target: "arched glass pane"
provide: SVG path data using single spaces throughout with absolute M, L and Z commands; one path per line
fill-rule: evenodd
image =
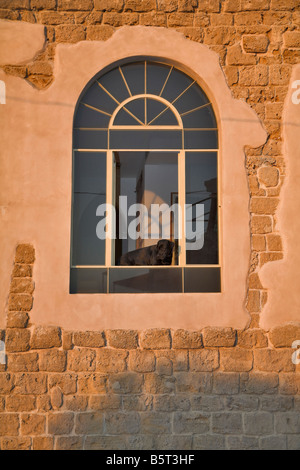
M 98 80 L 104 87 L 117 101 L 121 102 L 128 98 L 130 95 L 123 78 L 119 67 L 107 73 Z
M 161 96 L 172 103 L 175 100 L 195 81 L 182 72 L 174 68 L 173 68 L 171 72 L 162 94 Z
M 147 63 L 147 93 L 159 96 L 162 90 L 171 69 L 171 66 L 162 64 L 155 63 Z
M 147 99 L 147 123 L 150 125 L 157 125 L 155 126 L 164 125 L 177 125 L 179 124 L 173 112 L 163 103 L 153 99 Z
M 137 63 L 133 63 L 122 66 L 122 70 L 127 83 L 132 95 L 145 94 L 145 62 L 139 62 Z

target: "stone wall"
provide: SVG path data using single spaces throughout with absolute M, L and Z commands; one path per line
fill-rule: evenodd
M 0 18 L 45 24 L 45 48 L 31 63 L 21 65 L 1 64 L 5 72 L 23 78 L 39 89 L 50 86 L 53 81 L 53 66 L 56 45 L 61 42 L 73 43 L 84 40 L 106 40 L 122 25 L 140 25 L 176 28 L 191 40 L 203 43 L 218 53 L 229 86 L 235 98 L 244 100 L 256 111 L 268 133 L 268 140 L 261 148 L 246 148 L 245 167 L 248 175 L 250 198 L 252 254 L 249 269 L 247 308 L 251 316 L 249 328 L 243 331 L 206 328 L 202 331 L 169 330 L 76 332 L 62 330 L 59 326 L 31 325 L 29 316 L 34 294 L 33 274 L 34 250 L 30 244 L 17 246 L 8 304 L 7 328 L 0 333 L 6 347 L 7 363 L 0 366 L 0 444 L 2 449 L 137 448 L 145 449 L 274 448 L 300 449 L 300 376 L 292 362 L 292 342 L 300 338 L 298 325 L 287 325 L 265 332 L 259 326 L 259 315 L 267 300 L 267 289 L 260 283 L 259 268 L 268 261 L 281 259 L 284 255 L 281 236 L 276 227 L 276 210 L 285 176 L 285 160 L 282 151 L 282 111 L 293 64 L 299 63 L 300 47 L 300 13 L 298 0 L 10 0 L 0 0 Z
M 65 331 L 56 326 L 31 325 L 29 315 L 33 300 L 34 288 L 33 276 L 34 250 L 31 245 L 19 245 L 16 250 L 8 304 L 7 327 L 0 335 L 6 346 L 6 364 L 0 365 L 0 449 L 115 449 L 182 449 L 186 450 L 207 449 L 300 449 L 300 376 L 292 360 L 292 355 L 296 351 L 290 347 L 294 340 L 300 337 L 300 326 L 288 325 L 265 332 L 258 328 L 251 328 L 241 331 L 208 327 L 200 331 L 153 329 L 143 331 L 127 330 L 112 330 L 92 332 Z

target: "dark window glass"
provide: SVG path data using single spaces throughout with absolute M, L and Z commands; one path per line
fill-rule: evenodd
M 115 149 L 182 149 L 182 134 L 181 130 L 110 130 L 110 148 Z
M 220 268 L 200 268 L 195 267 L 191 268 L 184 268 L 184 291 L 192 293 L 214 293 L 221 292 Z
M 217 127 L 216 120 L 214 114 L 212 110 L 211 105 L 208 105 L 199 109 L 198 109 L 198 104 L 196 101 L 195 104 L 191 109 L 195 110 L 191 112 L 187 112 L 187 114 L 182 113 L 182 119 L 184 128 L 204 128 L 202 129 L 212 128 L 216 129 Z
M 119 68 L 117 68 L 107 73 L 98 80 L 110 94 L 120 103 L 126 99 L 130 96 L 128 90 L 120 72 Z
M 186 204 L 190 204 L 190 208 L 186 213 L 186 232 L 190 234 L 189 240 L 186 240 L 186 264 L 218 264 L 218 211 L 217 188 L 217 152 L 186 152 Z
M 171 67 L 168 65 L 153 63 L 149 62 L 151 63 L 147 63 L 147 93 L 159 96 L 162 90 L 166 80 L 170 72 Z
M 108 126 L 110 117 L 109 116 L 99 112 L 80 103 L 78 108 L 74 122 L 74 127 L 77 128 L 81 127 L 82 128 L 101 128 L 106 129 Z
M 73 149 L 107 149 L 107 144 L 108 130 L 90 130 L 74 129 L 73 134 Z
M 114 293 L 164 293 L 168 292 L 171 293 L 182 292 L 182 268 L 165 268 L 113 268 L 109 269 L 109 292 Z
M 129 64 L 122 66 L 122 70 L 132 95 L 145 94 L 145 62 L 140 62 L 136 63 Z
M 96 152 L 92 154 L 84 152 L 76 152 L 74 156 L 74 172 L 73 176 L 74 182 L 72 227 L 72 265 L 101 265 L 105 264 L 105 240 L 101 240 L 97 237 L 96 228 L 99 219 L 96 215 L 97 206 L 106 202 L 106 154 Z
M 70 277 L 70 293 L 107 293 L 107 268 L 71 268 Z
M 97 81 L 90 86 L 82 98 L 81 103 L 87 104 L 107 113 L 112 114 L 114 110 L 117 106 L 117 103 L 100 87 Z
M 200 131 L 195 130 L 191 131 L 186 130 L 184 133 L 184 147 L 187 149 L 218 149 L 218 135 L 217 131 L 210 130 Z
M 188 86 L 189 86 L 193 83 L 192 79 L 182 72 L 174 68 L 173 69 L 165 86 L 165 87 L 161 96 L 172 103 L 176 99 L 180 96 L 180 94 L 184 92 Z
M 147 99 L 147 123 L 151 125 L 177 125 L 179 124 L 176 117 L 172 111 L 163 103 L 156 100 Z

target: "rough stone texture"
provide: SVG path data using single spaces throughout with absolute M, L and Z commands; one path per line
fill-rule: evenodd
M 7 308 L 7 326 L 0 339 L 5 340 L 6 364 L 0 364 L 0 446 L 1 450 L 138 449 L 300 449 L 300 390 L 299 367 L 292 364 L 293 341 L 300 340 L 299 325 L 284 325 L 267 332 L 259 329 L 259 315 L 266 301 L 267 289 L 260 283 L 259 270 L 263 263 L 283 258 L 284 245 L 276 226 L 276 212 L 285 175 L 285 162 L 281 152 L 283 107 L 293 63 L 299 63 L 299 1 L 292 0 L 164 0 L 1 0 L 0 5 L 0 18 L 45 24 L 47 41 L 44 49 L 31 63 L 19 65 L 1 64 L 6 73 L 29 81 L 41 90 L 52 83 L 55 48 L 59 42 L 72 43 L 83 40 L 107 40 L 118 27 L 135 24 L 175 28 L 191 40 L 202 42 L 218 54 L 229 86 L 235 98 L 244 100 L 257 112 L 269 135 L 266 145 L 256 149 L 246 149 L 246 168 L 249 183 L 251 219 L 251 255 L 246 306 L 250 314 L 248 328 L 240 332 L 230 329 L 206 328 L 200 331 L 157 329 L 143 331 L 127 330 L 113 330 L 94 332 L 61 331 L 59 326 L 31 325 L 29 316 L 34 300 L 33 264 L 35 260 L 35 248 L 27 242 L 17 245 Z

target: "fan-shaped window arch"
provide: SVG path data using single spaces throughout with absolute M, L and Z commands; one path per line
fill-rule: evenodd
M 218 130 L 212 104 L 197 82 L 178 67 L 160 60 L 143 58 L 115 64 L 94 78 L 84 90 L 77 104 L 74 118 L 73 141 L 73 193 L 70 292 L 220 292 L 219 238 L 218 233 Z M 172 254 L 166 252 L 171 246 Z M 162 239 L 170 242 L 159 243 Z

